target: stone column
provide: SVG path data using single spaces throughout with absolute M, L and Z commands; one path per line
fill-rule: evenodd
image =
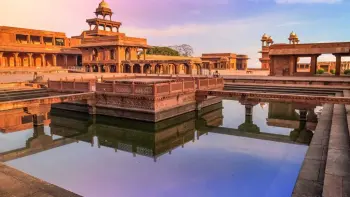
M 3 52 L 0 52 L 0 67 L 1 67 L 5 66 L 3 64 Z
M 140 64 L 141 74 L 144 74 L 144 64 Z
M 68 56 L 66 55 L 64 55 L 64 65 L 66 69 L 68 65 Z
M 98 71 L 98 73 L 101 73 L 101 65 L 97 65 Z
M 30 35 L 27 35 L 27 42 L 29 45 L 30 41 Z
M 146 49 L 143 49 L 143 54 L 144 58 L 142 59 L 146 60 Z
M 57 66 L 57 54 L 52 54 L 52 56 L 53 66 Z
M 46 65 L 46 60 L 45 55 L 47 54 L 40 54 L 42 59 L 42 67 L 45 67 Z
M 78 66 L 78 55 L 75 55 L 75 66 Z
M 311 64 L 310 62 L 311 69 L 310 67 L 310 72 L 312 75 L 316 74 L 317 66 L 317 57 L 319 56 L 316 55 L 312 55 L 311 58 Z
M 293 74 L 297 72 L 297 70 L 296 57 L 294 56 L 290 56 L 290 62 L 289 75 L 291 76 L 295 75 Z
M 336 62 L 335 73 L 336 76 L 340 76 L 341 68 L 341 55 L 339 54 L 335 54 L 336 58 Z
M 19 53 L 14 53 L 14 66 L 17 67 L 18 65 L 18 57 Z
M 40 38 L 40 44 L 44 44 L 44 40 L 42 35 Z
M 28 56 L 28 66 L 31 67 L 32 67 L 32 59 L 33 53 L 29 53 L 27 54 Z
M 130 64 L 130 73 L 133 73 L 134 64 Z

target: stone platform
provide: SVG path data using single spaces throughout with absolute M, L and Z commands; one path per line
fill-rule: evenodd
M 196 90 L 218 90 L 223 89 L 223 78 L 186 77 L 148 76 L 129 76 L 127 77 L 117 77 L 106 79 L 102 79 L 86 81 L 72 80 L 74 81 L 49 81 L 48 86 L 50 91 L 63 92 L 95 92 L 94 99 L 70 103 L 66 103 L 58 105 L 54 105 L 53 107 L 75 111 L 86 112 L 93 114 L 103 115 L 141 120 L 145 121 L 156 122 L 197 110 L 202 108 L 222 101 L 222 99 L 214 97 L 210 97 L 199 102 L 196 99 Z

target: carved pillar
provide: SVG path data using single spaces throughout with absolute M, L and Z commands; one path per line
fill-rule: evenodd
M 27 35 L 27 42 L 29 45 L 30 41 L 30 35 Z
M 144 64 L 140 64 L 141 74 L 144 74 Z
M 296 57 L 292 55 L 291 57 L 290 55 L 290 64 L 289 71 L 289 75 L 292 76 L 294 75 L 294 72 L 295 74 L 297 70 Z
M 146 49 L 143 49 L 143 59 L 146 60 Z
M 130 64 L 130 73 L 133 73 L 134 64 Z
M 57 66 L 57 54 L 52 54 L 52 56 L 53 66 Z
M 341 70 L 341 55 L 339 54 L 335 54 L 336 58 L 336 62 L 335 73 L 336 76 L 340 76 Z
M 312 75 L 316 74 L 317 66 L 317 59 L 318 55 L 312 55 L 311 58 L 311 66 L 310 64 L 311 68 L 310 71 Z
M 33 53 L 29 53 L 27 54 L 28 56 L 28 66 L 31 67 L 32 67 L 32 64 L 33 60 L 32 59 Z
M 45 54 L 40 54 L 41 56 L 42 62 L 42 66 L 45 67 L 46 65 L 46 61 Z
M 98 73 L 101 73 L 101 65 L 97 65 L 98 71 Z
M 1 67 L 5 66 L 3 64 L 3 52 L 0 52 L 0 67 Z
M 18 57 L 19 53 L 15 53 L 13 54 L 14 56 L 14 65 L 15 67 L 18 66 Z
M 44 44 L 44 40 L 42 35 L 40 38 L 40 44 Z
M 154 64 L 150 64 L 151 68 L 150 67 L 151 71 L 150 69 L 150 74 L 154 74 L 155 72 L 155 68 L 156 64 L 152 63 Z
M 75 57 L 75 66 L 78 66 L 78 55 L 75 55 L 74 59 Z
M 64 55 L 64 65 L 66 69 L 68 66 L 68 56 L 66 55 Z

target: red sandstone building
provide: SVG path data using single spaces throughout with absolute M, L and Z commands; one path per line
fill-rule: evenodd
M 273 44 L 273 40 L 268 36 L 265 33 L 262 38 L 262 58 L 260 58 L 261 66 L 264 69 L 270 69 L 270 76 L 311 76 L 316 74 L 317 69 L 322 68 L 329 72 L 333 68 L 335 71 L 335 75 L 340 75 L 343 71 L 349 67 L 346 63 L 342 63 L 341 58 L 345 56 L 350 56 L 350 42 L 321 43 L 313 43 L 299 44 L 299 39 L 297 35 L 293 31 L 288 38 L 290 44 Z M 323 54 L 333 54 L 336 58 L 336 62 L 333 64 L 318 63 L 317 58 Z M 311 60 L 309 64 L 298 64 L 299 60 L 304 57 L 309 57 Z
M 70 66 L 81 65 L 81 52 L 78 48 L 72 48 L 80 43 L 80 39 L 69 38 L 68 39 L 64 33 L 37 30 L 20 28 L 0 26 L 0 68 L 12 68 L 16 69 L 21 68 L 43 68 L 60 66 L 67 69 Z
M 174 57 L 163 56 L 159 58 L 146 57 L 146 50 L 151 47 L 147 43 L 147 39 L 141 38 L 129 37 L 120 32 L 121 22 L 111 20 L 113 13 L 108 4 L 103 0 L 99 5 L 95 12 L 96 17 L 85 21 L 89 24 L 89 29 L 83 32 L 80 36 L 76 36 L 68 39 L 64 33 L 20 28 L 8 27 L 0 27 L 0 68 L 4 69 L 47 68 L 66 68 L 74 66 L 81 66 L 82 70 L 89 72 L 142 73 L 173 74 L 203 74 L 203 70 L 209 70 L 209 74 L 213 70 L 243 70 L 247 68 L 247 56 L 228 53 L 212 54 L 205 54 L 200 58 Z

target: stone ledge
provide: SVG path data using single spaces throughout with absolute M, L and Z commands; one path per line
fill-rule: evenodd
M 330 136 L 329 147 L 327 155 L 327 159 L 326 166 L 324 183 L 323 192 L 323 197 L 341 197 L 350 196 L 350 185 L 344 183 L 348 183 L 347 180 L 349 180 L 350 174 L 350 161 L 349 134 L 346 109 L 344 105 L 336 104 L 334 107 L 334 111 L 331 130 Z
M 318 123 L 313 137 L 306 155 L 295 186 L 293 192 L 292 196 L 295 197 L 307 196 L 308 197 L 319 197 L 322 195 L 322 191 L 326 161 L 327 156 L 328 140 L 326 140 L 329 136 L 332 122 L 333 104 L 325 104 L 320 118 Z
M 80 196 L 57 186 L 50 184 L 46 182 L 24 173 L 19 171 L 4 164 L 0 163 L 0 182 L 1 180 L 0 189 L 0 196 L 5 197 L 15 196 L 18 197 L 35 197 L 42 196 L 63 197 L 80 197 Z

